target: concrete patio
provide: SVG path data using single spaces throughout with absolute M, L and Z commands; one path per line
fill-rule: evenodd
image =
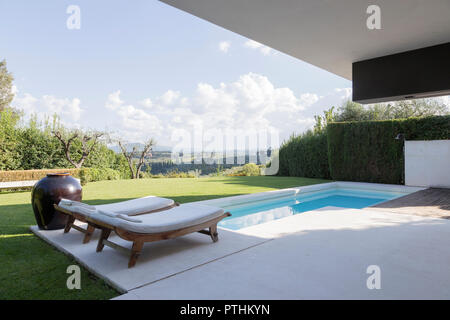
M 173 240 L 145 245 L 143 256 L 134 269 L 126 269 L 127 257 L 108 248 L 101 253 L 95 253 L 95 241 L 87 245 L 81 245 L 81 234 L 72 232 L 63 236 L 62 230 L 42 232 L 32 229 L 37 235 L 69 254 L 92 271 L 126 293 L 115 299 L 450 299 L 450 275 L 447 271 L 450 260 L 450 252 L 444 244 L 450 239 L 450 220 L 363 209 L 347 209 L 328 207 L 254 226 L 235 232 L 220 230 L 221 241 L 213 245 L 205 235 L 195 234 Z M 381 270 L 381 289 L 369 290 L 365 284 L 369 275 L 366 271 L 369 265 L 378 265 Z
M 197 233 L 191 234 L 169 241 L 162 241 L 145 244 L 144 249 L 135 267 L 128 269 L 129 256 L 106 246 L 100 254 L 96 252 L 97 241 L 100 235 L 100 230 L 96 230 L 89 244 L 82 244 L 83 234 L 73 230 L 65 235 L 62 230 L 45 231 L 33 226 L 31 231 L 61 251 L 71 256 L 91 272 L 103 279 L 118 291 L 123 293 L 185 271 L 256 245 L 263 243 L 266 239 L 249 236 L 225 230 L 219 232 L 220 241 L 213 244 L 210 237 Z M 131 248 L 131 243 L 124 240 L 115 235 L 111 235 L 110 240 L 122 246 Z

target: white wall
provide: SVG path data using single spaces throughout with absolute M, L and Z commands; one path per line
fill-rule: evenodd
M 446 187 L 450 188 L 450 140 L 434 140 L 430 141 L 405 141 L 405 184 L 411 186 L 442 187 Z

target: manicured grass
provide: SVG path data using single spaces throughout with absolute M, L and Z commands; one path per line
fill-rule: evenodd
M 72 259 L 66 256 L 35 236 L 30 232 L 29 227 L 36 224 L 30 203 L 30 191 L 19 193 L 0 193 L 0 299 L 109 299 L 119 294 L 103 282 L 82 269 L 81 290 L 67 290 L 66 283 L 68 275 L 66 271 L 68 266 L 77 263 Z M 325 180 L 289 177 L 263 177 L 222 177 L 191 179 L 156 179 L 105 181 L 90 183 L 83 188 L 83 201 L 92 204 L 110 203 L 149 195 L 153 195 L 170 198 L 182 203 L 231 196 L 326 182 Z

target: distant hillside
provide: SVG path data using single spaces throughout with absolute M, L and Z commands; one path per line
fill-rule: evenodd
M 161 152 L 169 152 L 171 151 L 171 147 L 165 146 L 155 146 L 151 149 L 154 151 Z M 142 149 L 144 145 L 141 143 L 128 143 L 130 144 L 126 144 L 127 151 L 132 151 L 132 150 L 135 146 L 139 149 Z M 110 149 L 117 153 L 121 152 L 120 147 L 116 145 L 112 145 L 108 147 L 110 148 Z

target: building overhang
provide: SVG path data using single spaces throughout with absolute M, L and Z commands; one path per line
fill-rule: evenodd
M 340 76 L 348 80 L 361 81 L 353 78 L 352 67 L 354 63 L 450 42 L 450 0 L 379 0 L 375 1 L 357 0 L 204 0 L 159 0 L 227 29 Z M 371 14 L 367 12 L 368 6 L 374 4 L 380 7 L 381 29 L 368 29 L 367 20 Z M 442 91 L 425 92 L 416 92 L 417 96 L 425 97 L 440 94 L 448 94 L 449 86 Z M 406 98 L 403 94 L 373 98 L 372 102 Z M 397 66 L 393 65 L 390 70 L 395 74 Z M 368 99 L 358 99 L 363 102 Z M 442 85 L 448 86 L 448 82 Z

